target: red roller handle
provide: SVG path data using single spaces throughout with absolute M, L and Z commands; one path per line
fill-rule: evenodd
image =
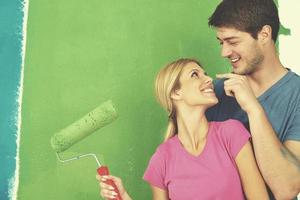
M 103 183 L 105 183 L 113 187 L 115 192 L 117 193 L 116 199 L 115 197 L 114 200 L 122 200 L 122 199 L 119 192 L 117 187 L 113 181 L 114 180 L 108 179 Z M 100 176 L 109 175 L 109 170 L 107 166 L 102 166 L 98 168 L 97 171 Z

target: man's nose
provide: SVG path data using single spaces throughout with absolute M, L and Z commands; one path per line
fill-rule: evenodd
M 231 47 L 230 49 L 228 46 L 229 45 L 223 44 L 222 47 L 221 52 L 221 56 L 224 57 L 229 57 L 232 53 Z

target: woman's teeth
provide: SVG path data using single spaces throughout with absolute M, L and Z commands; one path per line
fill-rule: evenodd
M 208 92 L 206 93 L 210 92 L 214 92 L 214 90 L 210 89 L 206 89 L 204 90 L 202 91 L 204 92 Z

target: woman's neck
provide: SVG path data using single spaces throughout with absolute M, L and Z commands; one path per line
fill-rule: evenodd
M 209 125 L 205 115 L 205 110 L 202 110 L 194 109 L 186 112 L 182 112 L 182 111 L 177 113 L 178 137 L 180 141 L 184 147 L 186 149 L 192 153 L 193 151 L 196 155 L 203 148 L 203 144 L 205 144 Z

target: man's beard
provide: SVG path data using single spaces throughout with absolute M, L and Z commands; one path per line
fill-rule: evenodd
M 240 75 L 249 75 L 253 73 L 258 70 L 260 66 L 264 59 L 264 55 L 258 50 L 255 52 L 257 52 L 255 56 L 250 61 L 246 61 L 246 66 L 242 71 L 238 72 L 233 72 Z

